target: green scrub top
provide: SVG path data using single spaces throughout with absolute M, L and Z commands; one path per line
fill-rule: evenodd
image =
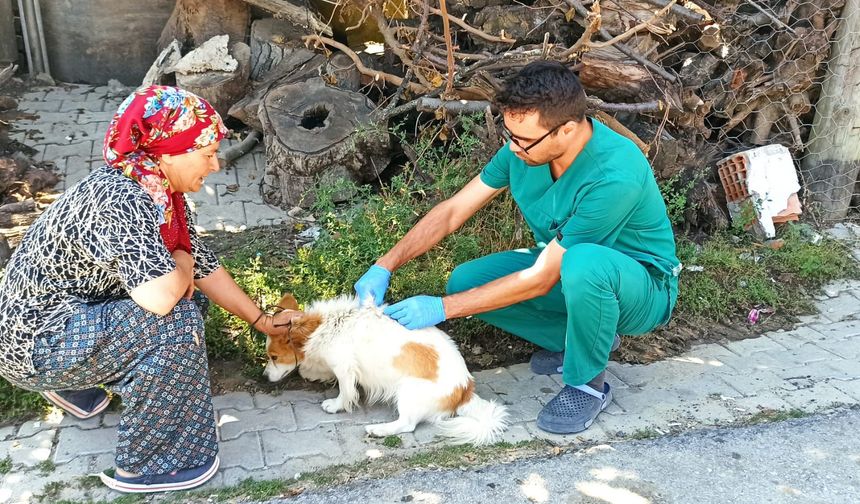
M 549 165 L 530 166 L 513 154 L 508 144 L 501 148 L 480 173 L 481 180 L 491 187 L 498 189 L 508 186 L 539 247 L 545 246 L 554 238 L 565 250 L 579 243 L 592 243 L 612 248 L 627 255 L 646 266 L 650 271 L 672 277 L 680 271 L 673 232 L 663 199 L 647 159 L 635 144 L 593 118 L 588 118 L 593 127 L 592 137 L 570 166 L 558 180 L 553 180 Z

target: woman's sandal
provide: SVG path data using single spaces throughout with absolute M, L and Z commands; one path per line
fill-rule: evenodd
M 75 417 L 82 420 L 90 418 L 97 415 L 106 409 L 110 402 L 110 398 L 106 391 L 100 388 L 96 387 L 81 391 L 46 391 L 40 393 L 44 398 L 54 405 Z
M 204 484 L 216 474 L 220 464 L 220 459 L 216 456 L 207 463 L 195 468 L 178 470 L 167 474 L 155 475 L 144 475 L 133 477 L 125 477 L 115 474 L 111 476 L 105 473 L 98 474 L 101 481 L 109 488 L 125 493 L 146 493 L 174 491 L 191 489 Z

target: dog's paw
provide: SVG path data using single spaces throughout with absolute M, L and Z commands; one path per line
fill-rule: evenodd
M 366 424 L 365 429 L 368 435 L 375 437 L 385 437 L 393 434 L 392 433 L 389 424 L 372 424 L 367 426 Z
M 336 413 L 344 409 L 343 408 L 339 400 L 337 398 L 333 399 L 327 399 L 323 401 L 321 405 L 322 409 L 328 413 Z

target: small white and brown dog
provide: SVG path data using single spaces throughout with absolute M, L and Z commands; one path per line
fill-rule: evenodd
M 456 443 L 488 444 L 498 441 L 507 424 L 506 408 L 496 402 L 482 399 L 474 391 L 474 381 L 454 343 L 446 333 L 435 327 L 411 331 L 382 313 L 381 307 L 360 306 L 356 296 L 342 296 L 330 300 L 318 301 L 309 305 L 305 312 L 292 319 L 289 333 L 282 337 L 267 339 L 268 362 L 264 372 L 271 382 L 280 381 L 297 367 L 302 377 L 315 381 L 338 381 L 339 393 L 337 397 L 323 401 L 322 408 L 329 413 L 352 410 L 359 400 L 358 386 L 364 389 L 368 403 L 381 401 L 395 404 L 399 417 L 394 422 L 366 425 L 367 434 L 380 437 L 414 431 L 418 423 L 426 421 L 436 424 L 441 435 Z M 287 295 L 279 304 L 282 308 L 299 310 L 293 296 Z

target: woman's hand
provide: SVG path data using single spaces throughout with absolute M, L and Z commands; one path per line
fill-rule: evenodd
M 177 249 L 174 252 L 170 253 L 180 269 L 190 277 L 188 284 L 182 297 L 186 299 L 191 299 L 195 289 L 193 269 L 194 269 L 194 258 L 186 251 Z
M 270 337 L 276 337 L 288 334 L 292 320 L 300 317 L 305 313 L 295 310 L 284 310 L 273 315 L 265 314 L 254 324 L 254 328 Z

